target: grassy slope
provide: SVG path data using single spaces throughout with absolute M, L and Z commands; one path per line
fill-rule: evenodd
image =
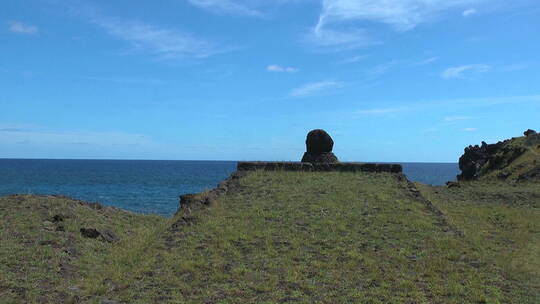
M 0 272 L 9 274 L 0 278 L 0 300 L 6 296 L 26 302 L 36 301 L 47 289 L 57 292 L 45 295 L 51 299 L 65 293 L 87 303 L 97 303 L 104 298 L 133 303 L 171 302 L 176 303 L 534 303 L 538 296 L 540 215 L 538 211 L 540 188 L 523 184 L 512 188 L 498 185 L 476 186 L 448 190 L 422 187 L 421 191 L 446 214 L 448 222 L 462 231 L 465 237 L 453 232 L 438 215 L 431 211 L 407 189 L 407 182 L 389 174 L 343 173 L 253 172 L 241 180 L 238 188 L 222 197 L 210 208 L 195 212 L 195 224 L 171 230 L 170 224 L 176 220 L 132 215 L 128 213 L 112 213 L 109 220 L 94 210 L 74 210 L 72 228 L 66 223 L 67 233 L 83 248 L 81 256 L 72 260 L 77 276 L 64 281 L 55 266 L 66 257 L 52 248 L 38 245 L 38 240 L 58 237 L 52 232 L 43 230 L 43 220 L 56 211 L 43 216 L 32 207 L 21 207 L 15 212 L 1 212 L 0 232 L 2 243 L 9 242 L 0 252 Z M 80 238 L 78 221 L 94 218 L 98 221 L 92 225 L 111 225 L 122 241 L 115 244 Z M 41 204 L 39 198 L 29 197 L 21 205 L 32 206 Z M 26 286 L 25 301 L 13 286 Z M 10 199 L 0 199 L 0 208 L 6 209 Z M 52 278 L 51 285 L 39 285 L 42 280 Z M 23 265 L 28 271 L 15 270 L 16 265 Z M 86 216 L 78 217 L 77 212 L 85 212 Z M 11 235 L 18 229 L 23 235 Z
M 508 179 L 513 180 L 517 179 L 522 175 L 532 171 L 533 170 L 540 170 L 540 134 L 537 135 L 526 137 L 525 136 L 512 138 L 506 145 L 510 148 L 510 152 L 512 149 L 524 149 L 525 151 L 522 155 L 502 168 L 492 169 L 488 169 L 489 163 L 485 165 L 483 170 L 481 173 L 481 179 L 488 180 L 496 178 L 500 173 L 504 173 L 508 174 Z M 510 153 L 506 155 L 500 153 L 501 158 L 506 158 L 512 154 Z
M 111 208 L 102 208 L 65 198 L 38 196 L 18 195 L 0 198 L 0 303 L 77 303 L 80 292 L 80 283 L 93 273 L 95 262 L 109 256 L 113 248 L 125 246 L 131 239 L 141 239 L 149 228 L 164 220 L 156 216 L 144 216 Z M 79 228 L 94 228 L 100 231 L 110 230 L 120 239 L 115 245 L 99 240 L 82 238 Z M 64 221 L 54 222 L 53 217 L 61 213 L 64 217 Z
M 445 213 L 451 223 L 463 231 L 468 242 L 476 248 L 487 267 L 491 267 L 500 279 L 498 287 L 506 293 L 508 301 L 519 303 L 537 303 L 540 299 L 540 185 L 536 182 L 513 184 L 496 181 L 486 181 L 482 182 L 462 182 L 460 188 L 431 187 L 423 185 L 418 185 L 422 192 L 437 207 Z

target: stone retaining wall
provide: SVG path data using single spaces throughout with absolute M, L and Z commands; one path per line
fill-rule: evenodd
M 269 170 L 268 171 L 280 170 L 289 171 L 326 171 L 349 172 L 355 172 L 359 171 L 368 172 L 379 172 L 402 173 L 402 166 L 399 164 L 387 164 L 365 163 L 341 162 L 343 163 L 317 163 L 315 164 L 303 162 L 239 162 L 237 166 L 237 171 Z

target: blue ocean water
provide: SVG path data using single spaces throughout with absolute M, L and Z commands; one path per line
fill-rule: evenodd
M 86 201 L 97 202 L 137 212 L 171 215 L 177 211 L 180 194 L 195 193 L 211 189 L 228 176 L 236 169 L 236 162 L 230 161 L 165 161 L 123 160 L 63 160 L 19 159 L 0 159 L 0 195 L 19 194 L 61 194 Z M 457 164 L 449 163 L 403 163 L 404 172 L 411 180 L 429 184 L 442 184 L 449 180 L 453 180 L 459 172 Z

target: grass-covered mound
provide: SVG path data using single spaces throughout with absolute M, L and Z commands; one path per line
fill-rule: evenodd
M 536 184 L 462 183 L 462 187 L 449 189 L 419 186 L 420 191 L 398 175 L 383 173 L 343 173 L 271 172 L 255 171 L 238 180 L 227 193 L 214 199 L 202 208 L 188 208 L 171 219 L 139 215 L 115 210 L 105 211 L 64 199 L 19 196 L 0 199 L 0 268 L 0 302 L 58 302 L 61 297 L 83 303 L 98 303 L 109 300 L 128 303 L 535 303 L 539 296 L 540 264 L 540 189 Z M 92 226 L 100 231 L 113 230 L 119 240 L 115 242 L 84 238 L 80 234 L 80 226 Z M 65 232 L 51 231 L 51 219 L 59 211 L 66 213 Z M 73 257 L 64 251 L 68 239 L 78 248 L 79 255 Z M 67 260 L 74 274 L 67 278 L 59 265 Z M 56 244 L 41 244 L 52 239 Z
M 526 136 L 516 137 L 493 144 L 487 144 L 483 141 L 481 146 L 470 146 L 465 149 L 465 153 L 461 156 L 459 163 L 462 174 L 458 175 L 458 179 L 465 180 L 470 180 L 481 179 L 486 180 L 497 179 L 511 181 L 526 181 L 535 180 L 540 183 L 540 134 L 532 130 L 528 130 L 523 134 Z
M 89 204 L 63 197 L 47 196 L 15 195 L 7 197 L 0 197 L 0 303 L 79 303 L 84 292 L 84 282 L 93 276 L 96 268 L 105 266 L 110 256 L 124 257 L 126 263 L 133 259 L 130 244 L 135 238 L 139 243 L 150 238 L 154 240 L 155 227 L 165 220 L 159 216 L 145 216 L 97 204 Z M 88 238 L 82 235 L 81 228 L 90 230 L 94 229 L 105 237 Z

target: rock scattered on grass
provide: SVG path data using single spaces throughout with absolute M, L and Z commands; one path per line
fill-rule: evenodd
M 98 238 L 101 234 L 99 231 L 93 228 L 81 228 L 80 231 L 83 237 L 90 238 Z
M 81 228 L 80 231 L 83 237 L 90 238 L 99 238 L 103 241 L 111 243 L 114 242 L 118 241 L 118 237 L 110 230 L 106 230 L 102 232 L 101 232 L 94 228 Z
M 53 216 L 52 222 L 55 223 L 56 223 L 64 221 L 65 217 L 63 214 L 57 214 Z

